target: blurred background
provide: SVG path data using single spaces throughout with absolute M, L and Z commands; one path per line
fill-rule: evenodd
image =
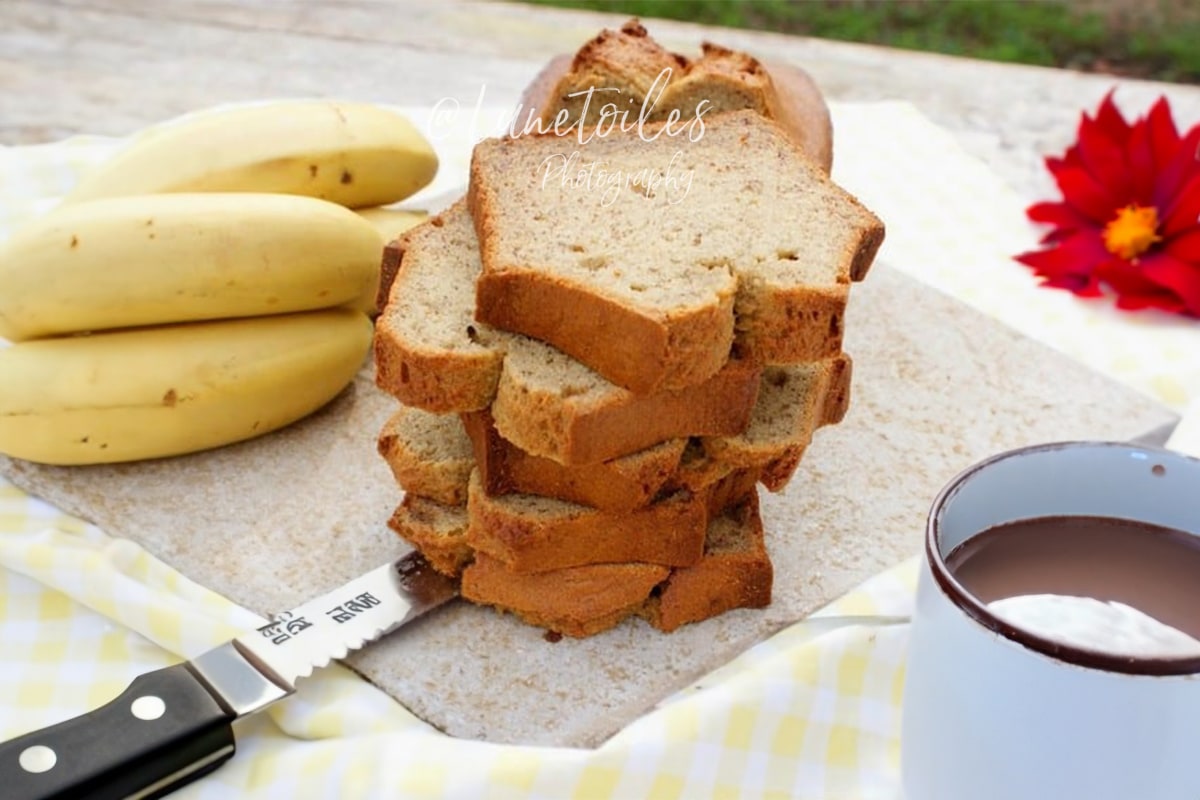
M 1013 62 L 1183 83 L 1200 83 L 1200 0 L 525 0 L 535 3 L 755 29 Z

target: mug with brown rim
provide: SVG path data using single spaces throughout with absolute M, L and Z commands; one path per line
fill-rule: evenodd
M 902 777 L 906 800 L 1193 800 L 1200 798 L 1200 461 L 1180 454 L 1117 443 L 1077 442 L 1035 446 L 1002 454 L 963 471 L 937 496 L 930 513 L 910 642 L 902 711 Z

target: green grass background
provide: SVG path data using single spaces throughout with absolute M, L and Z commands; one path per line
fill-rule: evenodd
M 1060 67 L 1186 83 L 1200 83 L 1200 0 L 526 0 L 542 4 L 680 20 L 898 47 L 1001 61 Z

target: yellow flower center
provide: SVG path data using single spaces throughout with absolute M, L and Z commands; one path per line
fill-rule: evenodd
M 1108 222 L 1103 231 L 1103 241 L 1106 249 L 1111 253 L 1127 260 L 1134 260 L 1162 238 L 1156 233 L 1159 222 L 1156 207 L 1131 205 L 1118 210 L 1114 218 Z

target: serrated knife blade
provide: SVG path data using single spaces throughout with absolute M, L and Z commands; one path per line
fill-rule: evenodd
M 0 744 L 0 781 L 4 797 L 19 800 L 66 800 L 70 798 L 158 798 L 216 769 L 234 754 L 236 746 L 231 723 L 295 692 L 296 681 L 458 596 L 458 582 L 435 571 L 419 553 L 412 552 L 275 618 L 268 623 L 188 661 L 138 676 L 118 698 L 91 712 Z

